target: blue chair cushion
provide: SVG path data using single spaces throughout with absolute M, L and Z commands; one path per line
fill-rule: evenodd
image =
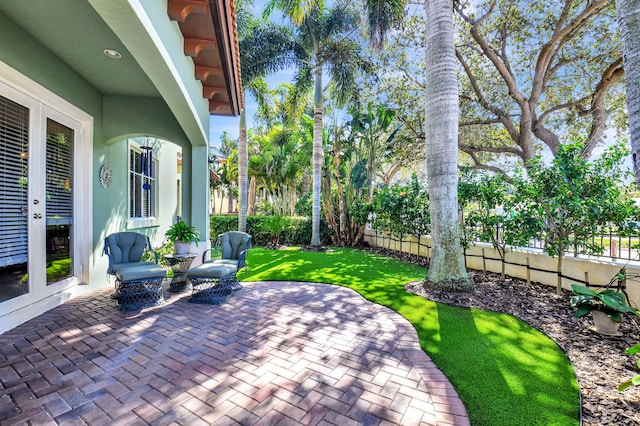
M 207 263 L 188 269 L 187 274 L 187 278 L 209 278 L 216 279 L 221 278 L 234 273 L 238 270 L 235 265 L 218 264 L 211 262 L 212 263 Z
M 238 260 L 228 259 L 217 259 L 206 262 L 216 265 L 229 265 L 235 267 L 237 270 L 238 264 Z
M 129 265 L 115 270 L 116 278 L 121 282 L 138 281 L 148 279 L 160 279 L 166 277 L 167 271 L 161 267 L 155 264 L 147 265 L 142 265 L 139 264 L 135 265 Z
M 243 232 L 235 231 L 229 231 L 221 235 L 221 250 L 223 259 L 228 259 L 237 260 L 241 252 L 246 249 L 251 237 L 250 235 Z
M 143 235 L 133 232 L 120 232 L 107 236 L 106 238 L 112 258 L 113 265 L 133 262 L 140 262 L 147 243 L 147 238 Z
M 115 264 L 113 265 L 113 269 L 114 273 L 119 270 L 129 269 L 134 268 L 147 268 L 149 267 L 158 266 L 156 263 L 152 262 L 142 261 L 144 262 L 134 262 Z

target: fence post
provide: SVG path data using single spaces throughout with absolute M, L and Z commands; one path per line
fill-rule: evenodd
M 590 286 L 589 277 L 589 272 L 587 271 L 584 272 L 586 286 L 588 287 Z
M 486 263 L 485 252 L 485 248 L 482 248 L 482 255 L 483 273 L 483 277 L 486 278 Z
M 526 263 L 527 269 L 526 273 L 527 277 L 527 285 L 530 285 L 531 283 L 530 270 L 530 261 L 529 257 L 526 257 Z

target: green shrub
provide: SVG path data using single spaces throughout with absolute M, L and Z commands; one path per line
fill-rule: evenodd
M 164 267 L 168 267 L 168 262 L 164 259 L 163 255 L 174 254 L 174 245 L 171 241 L 166 241 L 163 246 L 155 248 L 154 247 L 154 251 L 158 254 L 158 264 Z M 145 250 L 142 257 L 142 261 L 155 262 L 155 257 L 152 251 Z
M 306 217 L 287 217 L 289 224 L 282 232 L 279 237 L 279 243 L 285 245 L 306 245 L 310 243 L 311 239 L 311 219 Z M 252 245 L 261 246 L 265 246 L 272 243 L 273 234 L 267 231 L 262 224 L 264 221 L 268 221 L 274 216 L 248 216 L 246 228 L 248 233 L 252 236 Z M 237 216 L 211 216 L 210 221 L 211 237 L 212 245 L 216 240 L 218 235 L 230 231 L 238 230 L 238 221 Z M 323 245 L 329 244 L 330 239 L 325 222 L 321 220 L 320 228 L 321 232 L 320 238 Z
M 313 192 L 309 191 L 302 195 L 298 200 L 295 205 L 295 214 L 299 216 L 303 216 L 310 217 L 312 216 L 312 193 Z

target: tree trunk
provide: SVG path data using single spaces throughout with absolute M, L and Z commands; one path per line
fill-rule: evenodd
M 247 133 L 246 126 L 246 110 L 244 107 L 241 112 L 240 121 L 240 126 L 238 146 L 238 185 L 239 195 L 238 230 L 242 232 L 246 232 L 247 209 L 248 195 L 248 180 L 247 182 L 248 170 Z
M 321 245 L 320 240 L 320 212 L 321 174 L 322 167 L 323 149 L 322 141 L 323 119 L 322 84 L 322 67 L 318 66 L 316 70 L 314 100 L 314 118 L 313 141 L 312 166 L 313 171 L 312 188 L 312 194 L 313 198 L 312 207 L 312 229 L 311 246 L 317 247 Z
M 427 23 L 426 74 L 426 150 L 433 246 L 433 250 L 428 279 L 434 287 L 457 291 L 463 290 L 473 287 L 464 266 L 459 233 L 457 192 L 458 178 L 457 174 L 459 101 L 456 68 L 457 64 L 454 48 L 453 8 L 450 0 L 427 0 L 425 4 Z
M 248 196 L 247 211 L 247 216 L 252 216 L 256 214 L 255 208 L 256 198 L 256 187 L 257 183 L 255 177 L 252 177 L 249 184 Z
M 563 249 L 561 250 L 560 250 L 558 255 L 557 272 L 557 288 L 556 290 L 558 295 L 560 295 L 562 290 L 562 273 L 563 265 L 564 253 L 564 249 Z
M 335 221 L 335 210 L 333 204 L 333 199 L 331 196 L 332 191 L 331 186 L 331 178 L 329 173 L 322 178 L 323 183 L 322 186 L 324 208 L 323 209 L 326 223 L 330 234 L 331 240 L 333 245 L 339 245 L 339 231 L 337 223 Z
M 629 127 L 630 139 L 632 150 L 632 161 L 637 184 L 640 185 L 640 0 L 617 0 L 617 12 L 622 41 L 624 56 L 624 65 L 626 84 L 627 106 L 629 121 Z
M 310 176 L 308 168 L 303 169 L 302 184 L 301 182 L 302 190 L 302 195 L 306 194 L 310 189 L 311 184 L 310 180 Z

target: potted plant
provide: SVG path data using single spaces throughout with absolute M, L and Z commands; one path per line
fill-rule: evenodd
M 571 306 L 576 309 L 575 314 L 577 318 L 581 318 L 591 313 L 594 321 L 595 331 L 602 334 L 609 335 L 618 335 L 618 330 L 624 313 L 638 313 L 638 310 L 626 304 L 623 294 L 613 289 L 609 288 L 597 291 L 578 284 L 572 284 L 573 295 L 570 300 Z
M 182 220 L 171 226 L 166 232 L 165 235 L 174 245 L 175 253 L 181 255 L 187 254 L 191 243 L 194 242 L 199 242 L 199 231 L 194 227 L 188 225 Z

